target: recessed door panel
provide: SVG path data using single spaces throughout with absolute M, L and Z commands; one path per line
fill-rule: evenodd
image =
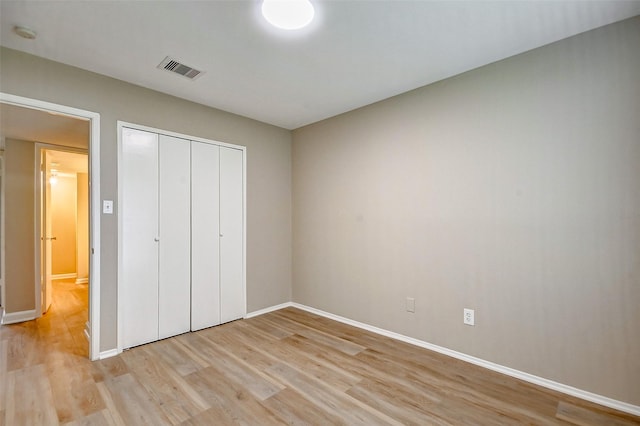
M 158 339 L 158 244 L 156 240 L 158 235 L 158 134 L 125 128 L 122 137 L 122 157 L 121 161 L 122 195 L 121 203 L 122 215 L 122 275 L 119 289 L 122 293 L 120 298 L 123 324 L 120 328 L 122 332 L 122 346 L 126 348 L 146 343 Z
M 219 146 L 197 142 L 192 142 L 191 153 L 191 225 L 192 284 L 191 299 L 191 329 L 196 330 L 220 324 L 220 283 L 219 276 L 220 266 L 219 237 L 219 211 L 220 207 L 219 194 Z
M 159 140 L 159 287 L 159 339 L 190 331 L 190 307 L 191 303 L 190 288 L 190 163 L 190 141 L 170 136 L 160 135 Z

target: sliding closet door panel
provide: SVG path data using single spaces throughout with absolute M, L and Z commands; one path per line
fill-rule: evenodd
M 118 288 L 123 293 L 119 299 L 123 305 L 119 307 L 122 311 L 122 345 L 126 348 L 158 340 L 158 245 L 156 241 L 158 234 L 158 136 L 152 133 L 124 128 L 122 138 L 122 200 L 122 265 L 122 285 Z
M 222 323 L 242 318 L 245 312 L 243 276 L 243 151 L 236 149 L 220 147 L 220 260 L 221 268 L 220 273 L 221 319 Z
M 192 222 L 191 237 L 192 271 L 191 316 L 191 329 L 196 330 L 220 324 L 220 287 L 219 274 L 220 266 L 219 237 L 219 211 L 220 207 L 219 194 L 219 146 L 192 141 L 191 150 L 191 218 Z
M 191 303 L 190 288 L 190 250 L 191 240 L 190 193 L 190 141 L 160 134 L 159 139 L 159 283 L 159 339 L 165 338 L 189 331 L 191 322 L 190 307 Z

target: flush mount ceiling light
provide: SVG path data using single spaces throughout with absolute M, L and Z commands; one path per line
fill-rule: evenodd
M 36 32 L 29 28 L 21 26 L 15 26 L 14 28 L 14 32 L 21 37 L 27 39 L 31 40 L 35 39 L 37 35 Z
M 300 29 L 308 25 L 312 20 L 314 16 L 314 8 L 309 0 L 264 0 L 262 4 L 262 13 L 265 19 L 271 24 L 281 29 L 290 30 Z

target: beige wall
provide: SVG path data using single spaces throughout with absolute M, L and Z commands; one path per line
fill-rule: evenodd
M 8 49 L 2 48 L 0 62 L 0 87 L 3 92 L 101 113 L 101 198 L 117 200 L 117 134 L 116 121 L 120 120 L 247 147 L 247 299 L 249 312 L 288 301 L 291 296 L 291 135 L 289 131 L 218 110 L 206 107 L 96 74 Z M 116 348 L 117 219 L 116 215 L 101 215 L 101 351 Z M 149 72 L 156 72 L 155 68 L 150 68 Z
M 26 311 L 35 309 L 35 273 L 34 269 L 35 259 L 34 185 L 35 179 L 35 144 L 31 142 L 19 141 L 7 139 L 5 150 L 5 251 L 5 295 L 4 308 L 7 313 Z
M 89 265 L 88 261 L 89 247 L 89 224 L 88 220 L 89 216 L 88 202 L 89 198 L 88 173 L 76 173 L 77 188 L 76 192 L 77 196 L 76 228 L 77 236 L 77 241 L 76 266 L 77 280 L 84 280 L 88 278 L 89 274 Z
M 294 301 L 625 402 L 640 406 L 640 17 L 579 35 L 293 132 Z M 462 320 L 464 307 L 475 309 L 476 327 L 464 326 Z M 415 297 L 416 314 L 405 312 L 405 297 Z
M 76 253 L 77 249 L 76 220 L 76 210 L 77 200 L 76 196 L 77 186 L 76 176 L 59 175 L 56 184 L 51 185 L 51 230 L 48 235 L 57 238 L 52 243 L 51 262 L 52 260 L 52 275 L 69 274 L 76 273 Z

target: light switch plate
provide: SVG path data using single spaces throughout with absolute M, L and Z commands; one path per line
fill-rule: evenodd
M 103 200 L 103 213 L 106 214 L 113 214 L 113 200 Z
M 409 297 L 407 297 L 406 300 L 406 311 L 408 312 L 415 313 L 415 298 Z

